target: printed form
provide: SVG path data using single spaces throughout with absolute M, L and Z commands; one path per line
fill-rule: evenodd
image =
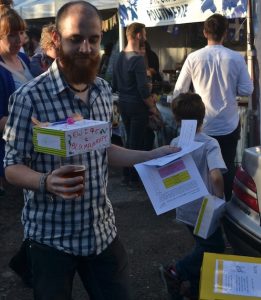
M 194 161 L 189 153 L 198 148 L 203 144 L 193 141 L 196 129 L 196 123 L 193 121 L 187 121 L 182 123 L 182 127 L 181 131 L 182 137 L 180 135 L 181 143 L 178 144 L 183 148 L 180 152 L 156 159 L 135 165 L 136 170 L 139 174 L 157 215 L 171 210 L 209 194 Z
M 232 261 L 228 261 L 217 259 L 216 262 L 215 275 L 215 279 L 214 292 L 218 293 L 242 296 L 255 297 L 261 297 L 261 284 L 260 286 L 261 278 L 261 264 L 255 263 L 242 262 Z

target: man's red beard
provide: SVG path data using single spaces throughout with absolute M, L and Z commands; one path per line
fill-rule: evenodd
M 93 55 L 87 54 L 78 53 L 74 55 L 69 54 L 65 54 L 61 46 L 58 52 L 58 56 L 60 60 L 62 69 L 65 76 L 69 83 L 76 84 L 86 83 L 87 84 L 93 83 L 95 79 L 99 69 L 100 61 L 100 55 L 98 54 Z

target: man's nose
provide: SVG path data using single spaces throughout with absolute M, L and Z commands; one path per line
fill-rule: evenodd
M 90 44 L 88 40 L 84 39 L 82 43 L 81 44 L 79 51 L 85 53 L 90 53 L 91 51 L 91 49 Z

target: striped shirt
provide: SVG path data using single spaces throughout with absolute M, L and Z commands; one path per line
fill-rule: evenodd
M 48 195 L 35 191 L 24 189 L 24 208 L 22 214 L 22 219 L 25 237 L 47 245 L 71 254 L 85 256 L 101 253 L 112 242 L 116 235 L 115 219 L 111 203 L 107 195 L 108 170 L 107 165 L 107 149 L 102 149 L 71 157 L 71 163 L 86 165 L 85 195 L 69 201 L 57 196 L 51 202 Z M 4 137 L 6 141 L 6 155 L 4 161 L 5 167 L 17 164 L 23 164 L 39 172 L 47 172 L 60 167 L 60 157 L 34 152 L 32 137 L 32 127 L 31 116 L 42 122 L 53 122 L 66 119 L 74 113 L 79 113 L 86 119 L 111 121 L 111 91 L 107 83 L 98 77 L 91 86 L 86 103 L 81 100 L 71 91 L 61 75 L 55 60 L 48 71 L 21 87 L 11 96 L 9 107 L 10 114 L 6 126 Z

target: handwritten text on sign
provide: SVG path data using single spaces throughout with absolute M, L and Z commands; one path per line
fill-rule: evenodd
M 108 126 L 100 125 L 96 125 L 98 126 L 78 129 L 72 131 L 68 131 L 66 140 L 68 144 L 69 155 L 80 153 L 87 152 L 91 150 L 99 149 L 107 146 L 110 142 L 110 131 Z

